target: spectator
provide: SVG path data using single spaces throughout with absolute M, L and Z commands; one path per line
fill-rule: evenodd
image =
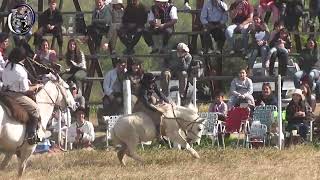
M 35 55 L 34 56 L 34 60 L 50 68 L 53 68 L 57 70 L 60 70 L 60 67 L 57 63 L 56 65 L 57 59 L 56 52 L 53 50 L 49 49 L 49 43 L 47 39 L 42 39 L 41 45 L 39 50 L 37 50 Z M 41 74 L 41 72 L 36 72 L 39 74 Z
M 301 70 L 301 71 L 296 72 L 294 77 L 295 87 L 299 89 L 302 80 L 306 78 L 308 85 L 312 90 L 315 86 L 315 82 L 318 78 L 319 80 L 320 73 L 319 71 L 320 67 L 320 59 L 316 40 L 312 38 L 308 38 L 306 46 L 301 52 L 299 62 L 299 66 Z
M 301 89 L 306 101 L 310 106 L 312 110 L 312 112 L 314 112 L 316 107 L 316 98 L 312 93 L 311 89 L 308 84 L 304 84 L 306 83 L 302 84 L 301 83 L 300 89 Z
M 298 130 L 299 135 L 305 140 L 307 139 L 308 127 L 306 123 L 306 121 L 312 119 L 312 114 L 310 106 L 305 102 L 305 98 L 303 94 L 301 89 L 296 89 L 292 95 L 292 99 L 286 109 L 286 117 L 288 122 L 287 131 L 291 132 L 293 130 Z
M 276 0 L 260 0 L 259 3 L 258 8 L 257 12 L 258 10 L 258 16 L 262 18 L 263 16 L 264 18 L 265 13 L 268 11 L 272 11 L 272 24 L 277 23 L 275 22 L 279 21 L 279 10 L 277 6 L 276 5 Z
M 268 45 L 269 31 L 266 23 L 264 23 L 260 17 L 256 15 L 255 17 L 254 15 L 254 20 L 253 24 L 250 25 L 247 30 L 253 34 L 254 43 L 254 47 L 252 48 L 248 63 L 248 72 L 249 76 L 252 76 L 252 70 L 256 60 L 257 57 L 260 53 L 261 57 L 262 67 L 265 68 L 266 68 L 266 64 L 268 52 Z
M 86 61 L 84 53 L 79 48 L 75 39 L 70 39 L 68 43 L 66 55 L 65 53 L 66 63 L 66 64 L 70 69 L 65 72 L 62 76 L 62 77 L 68 81 L 72 81 L 76 82 L 85 78 L 87 74 L 86 71 Z
M 269 74 L 270 76 L 274 75 L 274 71 L 273 73 L 274 68 L 274 64 L 277 57 L 278 57 L 279 67 L 279 74 L 282 76 L 286 76 L 287 71 L 288 57 L 290 51 L 292 46 L 290 35 L 288 31 L 284 28 L 283 28 L 276 34 L 275 35 L 273 39 L 271 40 L 270 45 L 271 48 L 268 54 L 267 61 L 270 62 L 269 67 Z
M 81 89 L 79 89 L 76 83 L 71 81 L 69 84 L 71 92 L 76 103 L 78 109 L 79 107 L 84 108 L 86 107 L 85 102 L 85 98 L 82 96 Z
M 248 44 L 248 35 L 246 30 L 251 23 L 252 23 L 253 13 L 253 8 L 251 4 L 246 0 L 235 0 L 235 2 L 231 4 L 229 12 L 230 17 L 232 21 L 232 25 L 228 26 L 225 32 L 227 41 L 228 41 L 229 47 L 231 48 L 230 53 L 230 54 L 234 54 L 235 53 L 234 48 L 235 50 L 234 34 L 235 32 L 239 32 L 243 35 L 243 39 L 241 51 L 246 52 Z
M 93 12 L 92 19 L 92 24 L 87 27 L 87 34 L 89 37 L 88 43 L 91 54 L 97 53 L 95 52 L 99 50 L 101 43 L 103 34 L 107 35 L 112 21 L 112 16 L 109 8 L 107 8 L 107 7 L 103 1 L 104 0 L 95 0 L 96 6 L 96 7 Z
M 92 144 L 95 139 L 95 134 L 93 124 L 90 122 L 85 120 L 85 109 L 81 107 L 79 107 L 76 111 L 76 119 L 77 121 L 72 124 L 71 125 L 69 128 L 68 135 L 68 139 L 72 144 L 73 142 L 74 147 L 78 149 L 92 147 Z
M 217 43 L 218 50 L 217 48 L 216 53 L 220 55 L 224 45 L 225 39 L 224 33 L 228 19 L 228 12 L 227 14 L 228 9 L 227 4 L 220 0 L 211 0 L 207 2 L 206 2 L 203 7 L 201 11 L 201 15 L 200 19 L 202 24 L 204 28 L 205 33 L 204 38 L 206 42 L 203 44 L 208 44 L 208 45 L 212 44 L 212 43 L 210 35 L 211 33 L 213 37 Z M 205 47 L 205 52 L 209 52 L 209 47 Z
M 144 32 L 144 27 L 147 21 L 148 13 L 147 9 L 146 8 L 140 1 L 141 0 L 131 0 L 133 1 L 129 4 L 128 4 L 124 11 L 124 14 L 122 18 L 122 24 L 118 32 L 118 35 L 121 42 L 126 46 L 126 50 L 123 52 L 126 54 L 134 54 L 134 46 L 137 44 Z
M 142 66 L 142 62 L 139 60 L 135 59 L 131 65 L 131 68 L 128 67 L 128 71 L 126 73 L 126 78 L 130 80 L 131 84 L 131 92 L 132 94 L 137 96 L 141 85 L 141 81 L 143 77 L 144 73 L 143 67 Z
M 148 46 L 152 48 L 152 49 L 151 53 L 155 53 L 159 51 L 155 46 L 152 37 L 153 34 L 159 34 L 163 35 L 162 50 L 166 49 L 171 35 L 174 31 L 174 26 L 177 22 L 178 18 L 177 13 L 177 8 L 171 4 L 168 3 L 168 0 L 155 0 L 155 5 L 152 6 L 150 11 L 148 15 L 148 21 L 150 25 L 150 27 L 146 30 L 145 39 L 146 42 Z
M 315 27 L 316 19 L 317 17 L 320 24 L 320 10 L 319 1 L 317 0 L 310 0 L 309 3 L 310 20 L 311 20 L 310 24 L 311 28 L 310 26 L 310 31 L 313 32 L 315 31 Z M 319 29 L 318 32 L 320 29 L 320 27 Z
M 210 43 L 212 44 L 206 44 L 205 46 L 204 38 L 203 34 L 194 34 L 191 39 L 191 54 L 193 54 L 197 53 L 197 41 L 198 35 L 200 35 L 200 37 L 202 48 L 205 48 L 206 45 L 209 49 L 213 49 L 213 45 L 211 40 Z M 198 13 L 192 13 L 192 32 L 197 31 L 202 31 L 203 29 L 203 27 L 200 20 L 200 14 Z M 204 4 L 204 0 L 197 0 L 196 3 L 196 9 L 202 9 L 202 8 Z M 211 51 L 210 53 L 212 53 Z M 188 5 L 189 7 L 189 4 Z
M 262 94 L 257 97 L 255 103 L 256 106 L 273 105 L 277 106 L 278 104 L 276 96 L 272 93 L 272 89 L 270 83 L 263 83 L 262 88 Z
M 161 86 L 163 93 L 167 96 L 169 96 L 169 82 L 171 78 L 172 74 L 178 77 L 179 83 L 179 91 L 181 98 L 184 98 L 186 94 L 186 88 L 188 80 L 188 72 L 190 64 L 192 60 L 192 56 L 189 53 L 189 49 L 187 45 L 183 43 L 179 43 L 177 46 L 177 52 L 178 60 L 176 64 L 163 71 L 161 74 L 162 78 L 161 79 Z
M 107 114 L 105 115 L 110 115 L 114 113 L 117 114 L 120 110 L 122 106 L 123 96 L 122 89 L 122 85 L 124 78 L 125 80 L 126 64 L 127 66 L 126 61 L 125 59 L 120 59 L 117 63 L 116 68 L 113 69 L 107 72 L 104 77 L 103 87 L 104 91 L 103 104 L 104 109 Z
M 7 58 L 5 54 L 7 49 L 9 46 L 9 34 L 3 32 L 1 33 L 0 34 L 0 88 L 2 88 L 2 73 L 4 69 L 7 62 L 8 62 Z
M 108 36 L 110 40 L 109 47 L 110 52 L 111 54 L 115 54 L 116 53 L 115 51 L 117 39 L 117 32 L 121 24 L 122 19 L 124 12 L 123 0 L 112 0 L 111 3 L 110 10 L 112 17 L 112 21 Z
M 227 105 L 224 101 L 224 94 L 222 93 L 218 93 L 218 95 L 217 93 L 215 97 L 215 101 L 214 103 L 210 105 L 209 110 L 209 112 L 216 112 L 218 115 L 218 119 L 224 121 L 227 115 L 228 110 L 228 106 Z
M 233 108 L 235 106 L 239 106 L 240 104 L 241 103 L 245 101 L 246 102 L 250 105 L 254 106 L 254 99 L 252 95 L 253 91 L 253 86 L 252 81 L 251 79 L 247 77 L 247 73 L 246 73 L 245 69 L 241 69 L 239 73 L 239 77 L 238 78 L 234 78 L 232 82 L 231 81 L 230 94 L 230 100 L 228 104 L 229 109 Z
M 42 38 L 45 33 L 52 33 L 55 38 L 56 36 L 59 48 L 59 58 L 62 59 L 62 48 L 63 42 L 62 31 L 62 27 L 63 21 L 61 13 L 56 7 L 56 0 L 48 0 L 49 8 L 41 14 L 39 22 L 40 27 L 36 33 L 34 35 L 34 44 L 37 50 L 39 48 Z

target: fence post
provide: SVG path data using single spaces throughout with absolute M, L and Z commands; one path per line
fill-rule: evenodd
M 278 75 L 277 81 L 278 87 L 278 114 L 279 136 L 279 148 L 281 151 L 282 147 L 282 133 L 283 135 L 282 128 L 282 108 L 281 93 L 282 95 L 281 88 L 281 75 Z
M 196 103 L 196 84 L 197 80 L 196 77 L 193 77 L 193 94 L 192 98 L 193 96 L 192 100 L 193 98 L 193 103 L 195 107 L 197 106 Z
M 132 113 L 131 100 L 131 89 L 130 80 L 127 80 L 123 81 L 123 94 L 124 98 L 123 96 L 124 102 L 124 114 L 127 115 L 125 114 L 130 114 Z

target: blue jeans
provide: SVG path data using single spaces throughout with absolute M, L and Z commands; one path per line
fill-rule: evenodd
M 235 31 L 238 26 L 237 24 L 233 24 L 233 25 L 228 26 L 225 32 L 226 40 L 227 38 L 228 46 L 233 50 L 234 50 L 235 42 L 234 36 L 233 36 Z M 242 46 L 246 51 L 248 47 L 248 41 L 249 37 L 247 29 L 247 27 L 241 29 L 239 29 L 242 35 L 243 35 Z
M 313 69 L 309 72 L 307 79 L 308 77 L 307 81 L 309 82 L 307 82 L 311 89 L 314 89 L 316 87 L 316 83 L 320 76 L 320 74 L 319 70 Z M 296 88 L 299 88 L 300 86 L 300 82 L 302 77 L 306 75 L 307 74 L 303 71 L 299 71 L 295 73 L 294 78 L 294 84 Z
M 259 51 L 260 51 L 262 66 L 264 68 L 266 68 L 266 62 L 268 54 L 268 46 L 264 45 L 265 46 L 259 46 L 256 48 L 252 49 L 251 56 L 249 57 L 248 64 L 249 69 L 253 69 L 253 67 L 257 57 L 258 57 L 259 53 Z

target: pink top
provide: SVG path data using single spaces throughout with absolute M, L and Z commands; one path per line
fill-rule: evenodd
M 57 56 L 55 51 L 53 50 L 49 50 L 49 52 L 47 53 L 43 51 L 38 51 L 37 53 L 36 60 L 41 63 L 44 64 L 48 64 L 55 63 L 57 60 Z
M 270 6 L 275 4 L 275 0 L 260 0 L 260 3 L 258 3 L 262 6 Z

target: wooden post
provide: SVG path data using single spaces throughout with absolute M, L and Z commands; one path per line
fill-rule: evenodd
M 123 82 L 123 97 L 124 101 L 123 99 L 124 105 L 124 113 L 125 115 L 130 114 L 132 113 L 131 100 L 131 85 L 130 80 L 126 80 L 124 81 Z

